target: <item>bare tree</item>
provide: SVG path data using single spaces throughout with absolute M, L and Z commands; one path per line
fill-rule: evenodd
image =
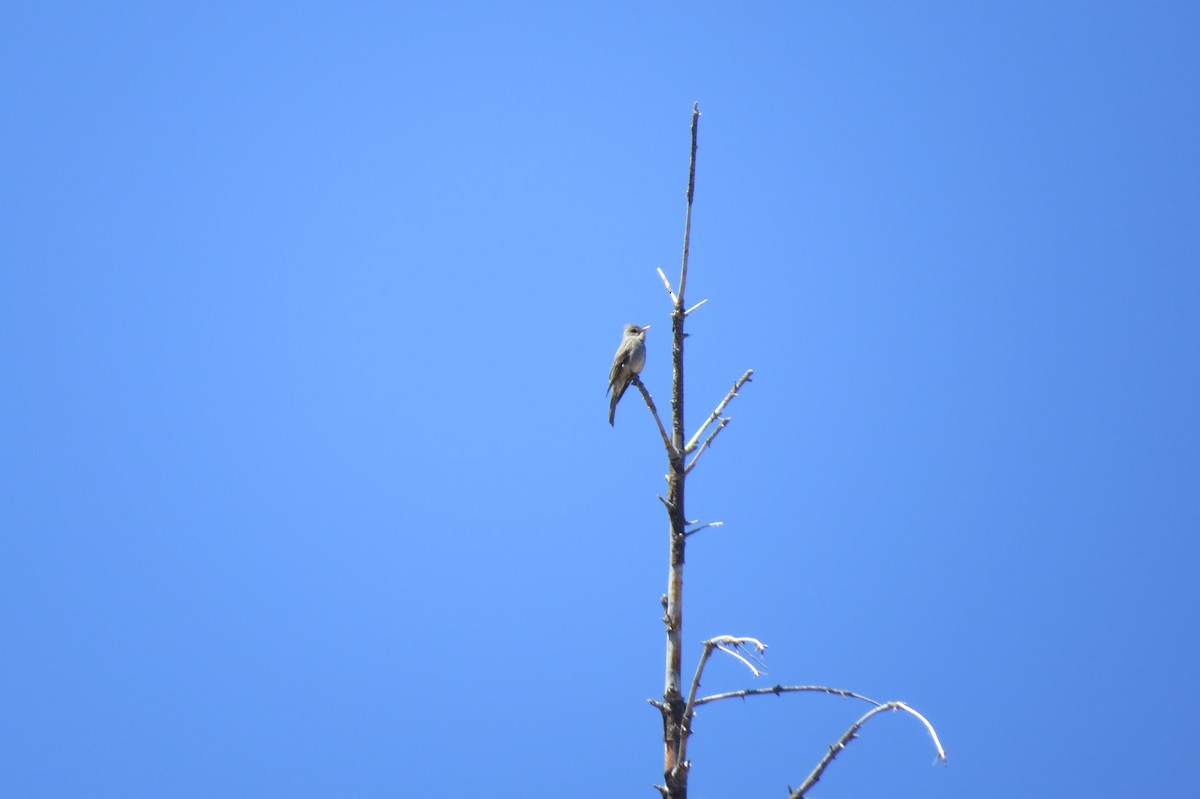
M 648 700 L 662 712 L 664 755 L 664 782 L 656 787 L 666 799 L 686 799 L 690 764 L 686 754 L 696 707 L 728 698 L 803 692 L 818 692 L 859 700 L 873 706 L 835 741 L 800 786 L 791 792 L 790 799 L 801 799 L 868 720 L 884 711 L 903 710 L 921 721 L 931 736 L 939 760 L 945 763 L 945 753 L 932 725 L 920 713 L 902 702 L 879 702 L 851 691 L 819 685 L 778 685 L 768 688 L 748 689 L 697 697 L 703 671 L 713 651 L 721 651 L 737 659 L 758 676 L 766 645 L 752 637 L 721 635 L 700 642 L 703 648 L 685 696 L 682 675 L 683 571 L 687 538 L 702 529 L 719 526 L 721 522 L 701 523 L 687 519 L 685 508 L 685 480 L 716 437 L 732 421 L 723 413 L 742 387 L 751 381 L 752 369 L 742 375 L 690 439 L 685 440 L 684 411 L 684 327 L 687 317 L 708 301 L 703 300 L 688 308 L 685 303 L 695 174 L 699 113 L 697 104 L 692 108 L 691 143 L 682 261 L 677 289 L 673 289 L 666 275 L 658 269 L 671 301 L 673 373 L 670 434 L 664 426 L 651 396 L 637 374 L 631 376 L 656 420 L 666 453 L 668 465 L 666 498 L 659 496 L 669 520 L 670 558 L 667 592 L 662 598 L 666 636 L 665 683 L 662 701 Z

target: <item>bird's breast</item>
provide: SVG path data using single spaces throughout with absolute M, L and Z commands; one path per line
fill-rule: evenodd
M 645 361 L 645 350 L 644 346 L 640 346 L 635 349 L 630 358 L 629 369 L 636 374 L 642 371 Z

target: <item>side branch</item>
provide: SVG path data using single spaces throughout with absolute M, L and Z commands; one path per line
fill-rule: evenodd
M 790 794 L 788 799 L 804 799 L 805 793 L 817 783 L 823 773 L 841 751 L 845 749 L 846 745 L 855 738 L 857 732 L 865 722 L 875 715 L 889 709 L 887 704 L 878 706 L 867 713 L 854 723 L 850 727 L 835 744 L 830 746 L 825 755 L 799 788 Z
M 718 527 L 723 526 L 724 522 L 722 521 L 717 521 L 704 524 L 685 531 L 685 538 L 689 537 L 705 529 L 712 527 Z
M 689 473 L 694 467 L 703 453 L 706 451 L 712 441 L 720 431 L 724 429 L 732 420 L 731 418 L 722 418 L 718 425 L 707 438 L 702 446 L 697 450 L 695 455 L 685 469 L 685 474 Z
M 923 715 L 905 703 L 897 701 L 882 703 L 860 694 L 848 690 L 816 685 L 787 686 L 777 685 L 769 688 L 747 689 L 711 695 L 688 702 L 689 719 L 696 706 L 724 699 L 763 695 L 779 695 L 790 692 L 819 692 L 863 701 L 875 706 L 851 726 L 828 751 L 801 786 L 789 795 L 789 799 L 803 799 L 805 793 L 813 787 L 834 759 L 857 735 L 858 730 L 872 717 L 885 711 L 902 710 L 916 717 L 926 728 L 936 749 L 938 759 L 945 764 L 947 756 L 934 727 Z
M 778 695 L 789 692 L 819 692 L 849 698 L 857 699 L 878 706 L 882 703 L 848 690 L 816 685 L 790 686 L 777 685 L 769 688 L 745 689 L 706 696 L 694 701 L 696 706 L 723 699 L 763 695 Z
M 738 396 L 738 391 L 748 382 L 752 382 L 753 369 L 746 371 L 735 383 L 727 395 L 696 432 L 684 449 L 685 454 L 690 453 L 696 449 L 697 444 L 707 427 L 714 421 L 721 418 L 721 414 L 732 399 Z M 714 432 L 705 442 L 705 446 L 710 442 L 716 433 Z
M 925 718 L 902 702 L 888 702 L 877 706 L 856 721 L 829 749 L 825 755 L 799 788 L 790 794 L 789 799 L 804 799 L 805 794 L 818 782 L 822 774 L 840 752 L 853 740 L 857 737 L 857 731 L 872 717 L 887 710 L 904 710 L 914 715 L 922 721 L 931 735 L 940 760 L 944 763 L 947 759 L 944 750 L 932 726 Z
M 643 396 L 647 405 L 652 413 L 664 442 L 669 457 L 671 457 L 675 451 L 666 432 L 651 396 L 637 374 L 632 374 L 631 379 Z
M 661 267 L 657 267 L 657 271 L 665 286 L 669 294 L 673 308 L 678 305 L 678 299 Z

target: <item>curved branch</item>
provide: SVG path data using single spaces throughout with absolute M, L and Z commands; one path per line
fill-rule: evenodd
M 687 742 L 691 734 L 691 721 L 694 715 L 694 708 L 697 703 L 696 694 L 704 668 L 714 649 L 719 649 L 741 661 L 749 668 L 755 676 L 759 676 L 759 670 L 737 651 L 749 645 L 757 649 L 761 655 L 767 646 L 757 639 L 750 637 L 739 637 L 727 635 L 720 635 L 702 642 L 704 649 L 697 666 L 683 712 L 677 759 L 677 763 L 686 763 Z
M 746 689 L 712 695 L 689 701 L 689 710 L 704 704 L 724 699 L 765 695 L 778 695 L 791 692 L 819 692 L 867 702 L 875 707 L 855 722 L 829 750 L 803 784 L 790 795 L 789 799 L 803 799 L 805 793 L 817 782 L 824 771 L 845 746 L 856 737 L 857 732 L 868 719 L 884 711 L 902 710 L 915 716 L 926 728 L 936 749 L 938 759 L 945 764 L 947 756 L 934 727 L 923 715 L 905 703 L 897 701 L 882 703 L 860 694 L 848 690 L 816 685 L 803 685 L 789 686 L 777 685 L 769 688 Z
M 914 715 L 922 721 L 931 735 L 941 761 L 946 762 L 945 752 L 932 725 L 920 714 L 902 702 L 888 702 L 877 706 L 865 714 L 853 724 L 848 729 L 835 744 L 831 745 L 825 755 L 798 789 L 790 794 L 789 799 L 804 799 L 805 793 L 817 783 L 823 773 L 841 751 L 853 740 L 857 737 L 857 731 L 872 717 L 885 711 L 894 710 L 904 710 Z
M 859 719 L 847 730 L 835 744 L 830 746 L 828 751 L 811 773 L 799 787 L 789 795 L 789 799 L 804 799 L 805 792 L 818 782 L 823 773 L 837 755 L 843 750 L 849 742 L 855 738 L 857 732 L 865 722 L 875 715 L 891 708 L 889 704 L 883 704 L 874 708 Z
M 923 723 L 930 735 L 938 754 L 938 758 L 944 765 L 947 761 L 947 757 L 934 727 L 923 715 L 903 702 L 893 702 L 897 709 L 903 710 L 913 715 Z

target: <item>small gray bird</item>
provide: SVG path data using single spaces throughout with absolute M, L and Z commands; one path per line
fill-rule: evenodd
M 641 372 L 645 362 L 645 333 L 651 326 L 642 327 L 634 324 L 625 325 L 622 341 L 617 351 L 610 371 L 609 384 L 607 393 L 611 392 L 609 419 L 610 426 L 614 424 L 615 409 L 631 381 L 632 376 Z

